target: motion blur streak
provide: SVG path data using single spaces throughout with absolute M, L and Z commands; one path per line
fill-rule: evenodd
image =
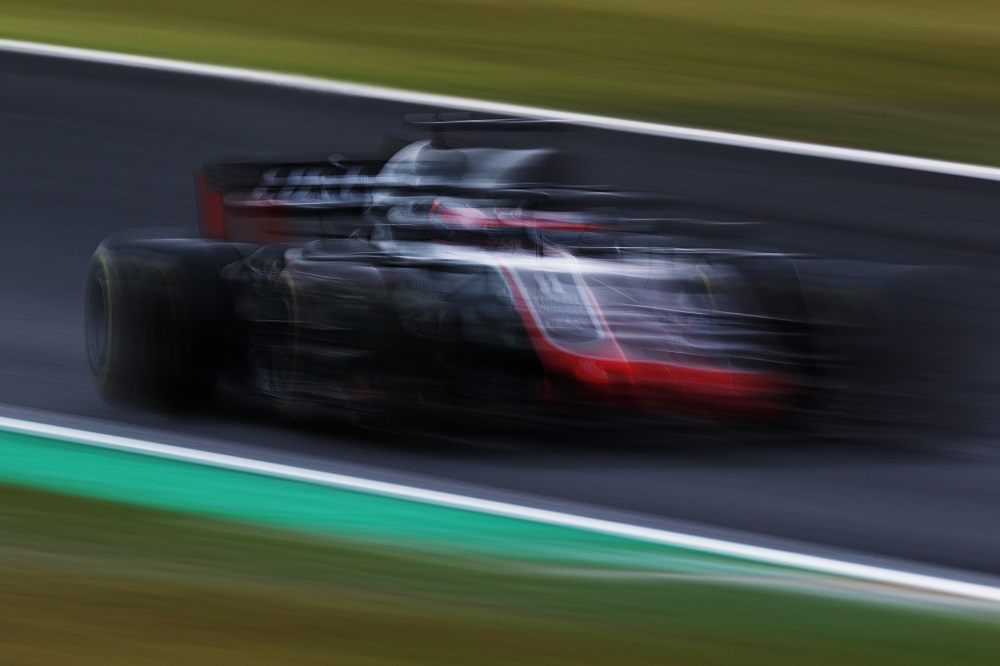
M 211 403 L 213 411 L 180 418 L 107 406 L 97 398 L 86 375 L 80 295 L 90 253 L 103 237 L 127 228 L 179 225 L 193 233 L 196 215 L 190 175 L 207 155 L 306 153 L 321 147 L 351 155 L 368 154 L 413 106 L 159 72 L 8 54 L 1 55 L 3 172 L 8 194 L 0 203 L 11 250 L 0 268 L 4 279 L 0 397 L 6 403 L 106 419 L 118 424 L 156 426 L 179 434 L 223 435 L 229 446 L 256 446 L 280 457 L 308 456 L 320 465 L 354 464 L 478 487 L 489 492 L 518 492 L 598 506 L 606 514 L 637 513 L 654 522 L 672 518 L 992 573 L 1000 560 L 994 525 L 1000 498 L 995 413 L 997 357 L 996 200 L 994 183 L 772 153 L 583 129 L 546 138 L 544 143 L 577 150 L 594 181 L 634 190 L 679 193 L 708 212 L 697 219 L 768 220 L 752 228 L 754 243 L 786 253 L 820 254 L 854 266 L 955 266 L 920 270 L 918 304 L 897 315 L 912 337 L 901 351 L 923 359 L 872 378 L 872 391 L 901 397 L 878 422 L 841 441 L 824 435 L 772 436 L 749 431 L 689 433 L 635 439 L 602 433 L 537 444 L 501 436 L 467 446 L 427 443 L 411 446 L 344 428 L 295 431 L 276 426 L 260 407 L 219 393 Z

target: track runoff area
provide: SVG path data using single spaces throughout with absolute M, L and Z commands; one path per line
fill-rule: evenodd
M 417 549 L 522 558 L 633 571 L 720 576 L 757 584 L 781 584 L 807 592 L 864 594 L 875 600 L 900 595 L 905 599 L 980 602 L 991 608 L 1000 603 L 1000 587 L 716 539 L 252 459 L 0 416 L 0 438 L 6 454 L 0 458 L 0 480 L 56 491 L 192 513 L 388 543 L 404 543 Z M 954 176 L 1000 181 L 998 168 L 557 111 L 261 71 L 0 39 L 0 51 L 220 78 L 274 86 L 496 114 L 552 119 L 596 128 L 923 171 Z
M 809 594 L 859 595 L 872 601 L 974 603 L 993 609 L 1000 603 L 1000 588 L 980 584 L 843 561 L 461 495 L 101 433 L 0 416 L 0 481 L 53 491 L 211 517 L 246 522 L 442 554 L 484 556 L 617 571 L 637 575 L 679 575 L 710 578 L 719 582 L 782 588 Z

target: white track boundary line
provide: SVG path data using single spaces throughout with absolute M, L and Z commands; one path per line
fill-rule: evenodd
M 871 151 L 709 130 L 636 121 L 412 91 L 304 76 L 197 63 L 6 39 L 0 39 L 0 51 L 77 60 L 218 78 L 342 95 L 498 114 L 557 120 L 588 127 L 715 144 L 921 171 L 954 176 L 1000 181 L 1000 168 Z
M 732 542 L 548 510 L 309 469 L 123 437 L 4 417 L 0 417 L 0 430 L 233 470 L 304 482 L 447 507 L 525 520 L 694 550 L 709 554 L 730 556 L 756 562 L 783 566 L 825 574 L 996 603 L 1000 603 L 1000 588 L 978 584 Z

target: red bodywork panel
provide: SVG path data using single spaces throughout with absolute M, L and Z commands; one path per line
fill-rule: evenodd
M 223 240 L 228 238 L 228 234 L 225 205 L 222 193 L 212 189 L 204 172 L 199 172 L 196 176 L 196 186 L 200 231 L 200 235 L 205 238 Z
M 290 220 L 286 211 L 280 206 L 269 202 L 241 201 L 235 204 L 227 202 L 225 193 L 213 188 L 204 172 L 199 172 L 196 176 L 196 188 L 199 216 L 200 235 L 204 238 L 245 242 L 266 243 L 288 241 L 291 229 Z
M 559 343 L 546 333 L 542 312 L 531 304 L 532 298 L 511 268 L 500 267 L 512 295 L 514 305 L 522 320 L 533 346 L 546 370 L 556 376 L 568 379 L 598 399 L 645 410 L 683 413 L 703 417 L 771 416 L 790 410 L 791 400 L 800 390 L 782 373 L 683 364 L 630 357 L 617 342 L 613 332 L 586 286 L 579 285 L 592 308 L 599 336 L 595 341 L 578 345 L 575 349 Z

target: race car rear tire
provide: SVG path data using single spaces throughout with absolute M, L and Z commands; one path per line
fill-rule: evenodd
M 195 239 L 110 239 L 101 244 L 92 257 L 85 290 L 85 339 L 90 370 L 99 394 L 109 401 L 149 402 L 168 407 L 191 406 L 205 397 L 213 388 L 224 367 L 233 319 L 231 297 L 219 272 L 223 266 L 241 258 L 236 246 Z

